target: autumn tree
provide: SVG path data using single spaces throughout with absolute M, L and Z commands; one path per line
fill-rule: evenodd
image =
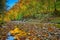
M 11 10 L 8 11 L 10 12 L 9 15 L 11 20 L 19 20 L 29 18 L 39 18 L 40 20 L 45 18 L 50 17 L 51 14 L 49 13 L 53 13 L 55 8 L 57 7 L 55 7 L 56 5 L 56 1 L 54 0 L 19 0 L 19 2 L 14 5 L 16 6 L 13 6 Z M 48 16 L 45 14 L 50 14 Z M 58 4 L 59 4 L 59 3 L 58 2 Z
M 6 0 L 0 0 L 0 25 L 4 24 L 3 23 L 3 19 L 5 18 L 3 18 L 5 13 L 6 7 Z

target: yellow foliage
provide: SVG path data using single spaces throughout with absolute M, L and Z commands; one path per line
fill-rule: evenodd
M 22 10 L 26 10 L 26 6 L 25 5 L 21 7 Z
M 1 21 L 3 19 L 1 18 L 0 18 Z
M 18 14 L 16 11 L 14 14 L 14 15 L 15 20 Z
M 4 19 L 5 22 L 9 22 L 10 20 L 10 18 L 5 16 Z
M 12 29 L 10 32 L 11 34 L 15 32 L 13 31 Z
M 24 31 L 23 31 L 16 27 L 15 29 L 10 31 L 10 33 L 16 36 L 26 36 L 28 34 Z

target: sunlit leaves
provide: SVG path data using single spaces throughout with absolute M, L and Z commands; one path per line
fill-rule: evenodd
M 26 10 L 26 6 L 23 5 L 21 8 L 22 10 Z
M 27 34 L 25 31 L 21 30 L 17 27 L 13 30 L 10 30 L 10 33 L 16 37 L 17 36 L 21 37 L 22 36 L 26 36 Z
M 5 23 L 6 22 L 12 21 L 11 20 L 9 17 L 5 16 L 4 19 Z
M 36 14 L 41 13 L 53 12 L 55 8 L 54 7 L 55 3 L 54 5 L 55 1 L 56 0 L 22 0 L 16 4 L 8 13 L 10 19 L 13 20 L 19 20 L 23 19 L 24 16 L 25 18 L 31 16 L 36 16 Z M 56 7 L 59 11 L 60 6 L 59 8 L 59 2 L 57 2 L 56 4 L 57 6 Z

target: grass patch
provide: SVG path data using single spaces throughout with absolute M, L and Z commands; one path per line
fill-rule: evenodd
M 56 27 L 59 28 L 60 28 L 60 24 L 57 24 Z
M 57 18 L 53 18 L 55 19 L 50 21 L 50 22 L 55 23 L 60 23 L 60 17 L 55 17 Z
M 53 18 L 55 19 L 50 21 L 50 22 L 55 23 L 56 23 L 56 27 L 59 28 L 60 28 L 60 17 L 55 17 L 57 18 Z

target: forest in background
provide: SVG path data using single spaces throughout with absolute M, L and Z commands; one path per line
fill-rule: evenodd
M 40 20 L 40 22 L 49 22 L 56 23 L 60 23 L 60 0 L 18 0 L 20 1 L 16 3 L 10 10 L 6 10 L 8 6 L 9 5 L 4 4 L 8 1 L 6 0 L 4 1 L 2 0 L 1 5 L 2 7 L 3 5 L 2 9 L 0 6 L 1 10 L 0 8 L 0 17 L 1 15 L 0 19 L 0 23 L 4 22 L 15 21 L 20 21 L 22 20 L 25 21 L 23 20 L 28 21 L 31 19 L 34 20 L 38 19 L 36 20 Z

